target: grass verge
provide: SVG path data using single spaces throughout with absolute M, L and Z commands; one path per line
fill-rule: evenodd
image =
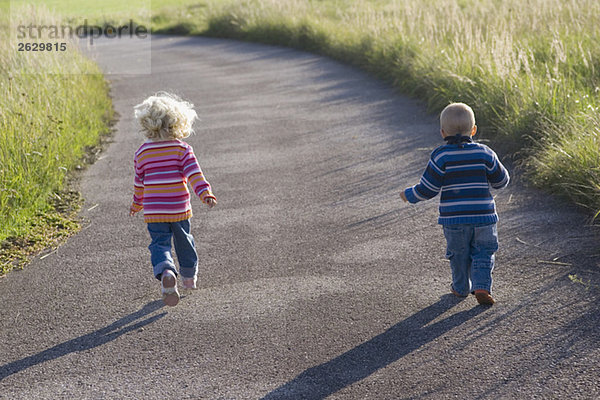
M 102 7 L 81 2 L 30 0 L 51 7 L 66 18 L 85 15 L 93 22 L 111 22 L 151 14 L 153 32 L 162 33 L 218 36 L 294 47 L 325 55 L 359 67 L 388 81 L 402 92 L 423 99 L 434 113 L 451 101 L 463 101 L 472 105 L 476 112 L 480 132 L 505 154 L 514 156 L 531 182 L 565 197 L 595 213 L 600 209 L 600 155 L 598 139 L 600 120 L 600 50 L 596 44 L 600 34 L 600 3 L 594 0 L 530 0 L 526 7 L 519 0 L 442 0 L 436 1 L 390 0 L 153 0 L 149 8 L 147 0 L 128 2 L 106 1 Z M 85 148 L 94 144 L 107 128 L 109 104 L 105 83 L 96 67 L 76 53 L 67 61 L 77 63 L 86 75 L 48 74 L 49 65 L 58 73 L 64 58 L 52 60 L 41 67 L 14 57 L 15 51 L 3 39 L 0 48 L 0 84 L 6 94 L 0 101 L 0 212 L 0 274 L 7 268 L 2 253 L 13 254 L 24 245 L 29 248 L 61 237 L 61 233 L 76 229 L 58 200 L 72 197 L 64 188 L 65 179 L 80 161 Z
M 594 213 L 600 209 L 600 155 L 598 139 L 600 96 L 600 50 L 596 44 L 600 36 L 600 3 L 595 0 L 564 1 L 560 0 L 530 0 L 525 7 L 520 0 L 447 0 L 431 1 L 409 0 L 322 0 L 318 1 L 282 0 L 206 0 L 186 6 L 168 7 L 169 1 L 156 2 L 164 8 L 153 7 L 153 32 L 217 36 L 289 46 L 326 55 L 362 68 L 390 82 L 402 92 L 424 99 L 432 112 L 440 111 L 449 101 L 464 101 L 474 107 L 481 133 L 506 155 L 514 156 L 532 183 L 567 198 Z
M 60 0 L 28 0 L 33 3 L 47 4 L 66 17 L 84 15 L 96 23 L 121 21 L 141 15 L 146 22 L 150 13 L 153 32 L 184 35 L 203 35 L 232 38 L 293 47 L 325 55 L 352 64 L 388 81 L 402 92 L 423 99 L 433 113 L 439 111 L 450 101 L 464 101 L 474 108 L 481 134 L 501 152 L 516 159 L 531 183 L 565 197 L 595 214 L 600 208 L 600 154 L 597 141 L 598 113 L 600 105 L 600 49 L 596 44 L 600 36 L 600 3 L 595 0 L 529 0 L 525 6 L 520 0 L 246 0 L 139 0 L 126 3 L 111 0 L 94 6 Z
M 72 181 L 74 171 L 81 169 L 89 152 L 98 145 L 100 136 L 108 134 L 112 108 L 107 85 L 98 67 L 77 51 L 49 52 L 38 56 L 17 51 L 15 43 L 8 39 L 8 16 L 6 12 L 0 20 L 0 86 L 4 94 L 0 99 L 0 228 L 0 275 L 22 265 L 31 254 L 58 242 L 79 228 L 76 215 L 80 202 L 79 194 L 66 183 Z M 26 15 L 30 23 L 37 20 L 47 24 L 53 17 L 41 9 L 31 10 Z M 65 64 L 81 72 L 76 74 L 62 74 Z

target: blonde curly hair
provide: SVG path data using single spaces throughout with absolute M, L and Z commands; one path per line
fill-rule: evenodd
M 193 133 L 192 124 L 198 116 L 193 108 L 193 104 L 183 100 L 176 95 L 165 92 L 158 92 L 134 107 L 134 115 L 141 127 L 141 131 L 147 139 L 157 140 L 184 139 Z

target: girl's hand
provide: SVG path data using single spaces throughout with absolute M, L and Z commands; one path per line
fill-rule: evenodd
M 134 216 L 138 213 L 136 211 L 132 210 L 131 209 L 129 214 L 130 216 Z
M 214 198 L 211 197 L 206 200 L 206 204 L 207 204 L 209 208 L 213 208 L 217 203 L 217 200 Z

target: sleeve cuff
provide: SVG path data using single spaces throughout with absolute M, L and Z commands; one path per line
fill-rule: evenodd
M 413 204 L 419 202 L 419 199 L 415 196 L 414 192 L 413 187 L 409 187 L 404 190 L 404 193 L 408 202 Z
M 200 198 L 203 203 L 206 203 L 209 198 L 215 199 L 216 201 L 216 198 L 210 190 L 206 190 L 202 192 L 199 195 Z
M 142 210 L 143 208 L 143 206 L 135 203 L 132 203 L 130 210 L 134 212 L 138 212 Z

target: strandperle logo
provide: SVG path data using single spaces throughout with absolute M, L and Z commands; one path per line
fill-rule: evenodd
M 80 39 L 88 38 L 90 43 L 93 44 L 94 40 L 104 37 L 109 39 L 120 38 L 124 37 L 145 39 L 149 35 L 149 30 L 143 25 L 138 25 L 131 19 L 128 24 L 115 26 L 110 24 L 101 25 L 89 25 L 86 18 L 83 23 L 74 27 L 71 25 L 59 25 L 31 24 L 27 25 L 21 24 L 16 26 L 17 32 L 17 39 L 22 40 L 58 40 L 76 37 Z

